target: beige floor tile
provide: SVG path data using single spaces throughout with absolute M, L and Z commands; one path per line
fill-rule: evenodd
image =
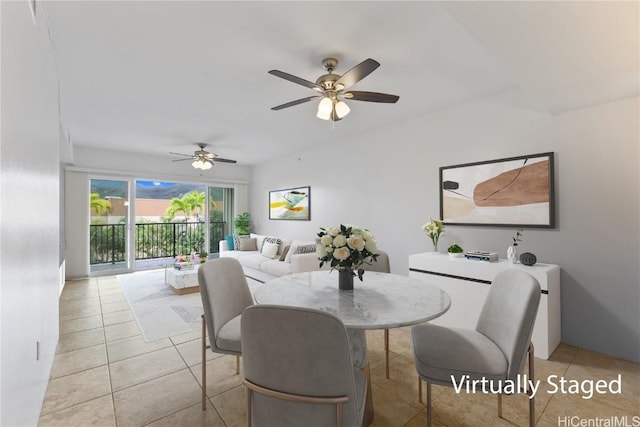
M 197 339 L 199 340 L 190 341 L 175 346 L 180 354 L 187 364 L 189 366 L 193 366 L 197 364 L 201 364 L 202 359 L 201 350 L 201 340 Z M 206 350 L 206 360 L 212 360 L 219 357 L 223 357 L 225 355 L 214 353 L 210 350 Z
M 42 427 L 82 427 L 86 426 L 105 427 L 111 427 L 116 425 L 112 399 L 110 394 L 100 398 L 76 405 L 69 408 L 41 416 L 37 426 Z
M 107 364 L 106 348 L 105 344 L 93 346 L 56 355 L 54 361 L 50 377 L 56 378 L 75 373 Z
M 119 287 L 100 288 L 99 291 L 100 297 L 119 295 L 124 295 L 122 289 L 118 286 Z
M 207 362 L 207 387 L 206 392 L 209 397 L 218 395 L 240 385 L 242 380 L 242 372 L 240 375 L 236 374 L 236 356 L 226 355 Z M 190 367 L 190 369 L 200 385 L 201 381 L 201 363 Z
M 202 331 L 198 330 L 197 331 L 193 331 L 177 335 L 170 337 L 171 341 L 176 345 L 190 341 L 196 340 L 200 340 L 201 336 L 201 332 Z
M 409 422 L 422 409 L 418 406 L 413 406 L 408 404 L 401 399 L 399 399 L 385 389 L 374 384 L 372 388 L 372 396 L 374 412 L 373 427 L 378 426 L 402 426 Z
M 397 399 L 399 399 L 412 406 L 420 409 L 422 405 L 418 400 L 418 378 L 413 361 L 401 356 L 397 356 L 390 360 L 390 379 L 386 378 L 384 365 L 380 365 L 371 371 L 371 380 L 373 385 L 391 394 Z
M 105 295 L 101 295 L 100 297 L 100 301 L 102 305 L 107 304 L 119 302 L 126 302 L 126 299 L 123 293 L 115 293 L 117 294 Z
M 130 337 L 135 336 L 140 334 L 140 331 L 135 320 L 134 321 L 130 321 L 107 326 L 106 325 L 104 329 L 105 335 L 107 342 L 119 340 Z
M 85 305 L 83 300 L 70 301 L 69 303 L 60 304 L 59 321 L 65 321 L 98 315 L 102 314 L 99 302 L 97 304 L 98 299 L 90 301 Z
M 80 300 L 84 300 L 88 299 L 91 300 L 95 299 L 99 297 L 99 291 L 95 288 L 81 288 L 69 289 L 65 286 L 62 293 L 60 297 L 60 303 L 65 303 Z
M 108 276 L 104 277 L 101 277 L 97 278 L 97 286 L 99 289 L 101 293 L 106 290 L 109 289 L 121 289 L 121 287 L 120 283 L 117 278 L 116 278 L 112 276 Z
M 185 369 L 114 393 L 113 395 L 117 425 L 121 427 L 132 426 L 138 427 L 161 419 L 196 404 L 200 402 L 200 388 L 189 370 Z
M 194 405 L 147 425 L 147 427 L 174 427 L 178 426 L 201 427 L 226 427 L 222 419 L 216 410 L 208 400 L 207 402 L 207 410 L 203 411 L 200 403 Z
M 107 351 L 109 362 L 112 363 L 131 357 L 136 356 L 172 346 L 171 342 L 168 338 L 147 343 L 141 335 L 131 337 L 116 341 L 107 342 Z
M 115 392 L 146 381 L 166 375 L 186 368 L 186 365 L 174 347 L 170 347 L 119 361 L 109 365 L 110 370 L 112 387 Z
M 60 335 L 63 335 L 75 332 L 92 329 L 99 328 L 103 327 L 103 320 L 101 315 L 92 315 L 94 316 L 85 317 L 71 320 L 61 321 L 59 327 L 59 331 Z
M 227 427 L 242 427 L 246 426 L 246 408 L 245 391 L 244 386 L 237 386 L 209 399 L 221 417 Z
M 63 353 L 87 347 L 103 344 L 105 341 L 104 332 L 104 328 L 97 328 L 95 329 L 87 330 L 70 333 L 59 337 L 58 345 L 56 350 L 56 354 Z
M 102 304 L 102 314 L 109 313 L 113 313 L 118 311 L 129 310 L 130 310 L 130 305 L 123 299 L 115 302 L 106 303 Z
M 42 407 L 42 414 L 46 414 L 70 407 L 111 393 L 108 368 L 107 366 L 102 366 L 74 374 L 50 380 Z
M 122 310 L 124 311 L 119 311 L 111 313 L 107 313 L 103 314 L 104 325 L 107 326 L 131 321 L 135 321 L 135 319 L 132 310 Z

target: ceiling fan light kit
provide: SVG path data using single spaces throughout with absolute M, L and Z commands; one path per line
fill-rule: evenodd
M 172 162 L 191 160 L 194 160 L 191 164 L 195 169 L 204 170 L 210 169 L 214 166 L 214 162 L 232 163 L 234 164 L 238 162 L 235 160 L 227 159 L 218 157 L 216 154 L 205 151 L 207 144 L 203 143 L 199 143 L 197 144 L 200 149 L 195 151 L 193 155 L 189 155 L 180 153 L 176 153 L 172 152 L 169 154 L 178 155 L 186 158 L 172 160 Z
M 321 94 L 319 95 L 307 97 L 276 106 L 271 110 L 278 110 L 305 103 L 314 99 L 321 98 L 316 115 L 318 119 L 337 121 L 343 119 L 350 111 L 350 107 L 341 99 L 383 103 L 394 103 L 398 101 L 399 96 L 373 92 L 351 91 L 345 93 L 345 90 L 368 75 L 380 66 L 378 62 L 370 58 L 357 65 L 342 75 L 334 74 L 333 71 L 338 64 L 336 58 L 325 58 L 322 62 L 323 68 L 329 72 L 319 77 L 315 83 L 278 70 L 270 70 L 269 74 L 309 88 Z

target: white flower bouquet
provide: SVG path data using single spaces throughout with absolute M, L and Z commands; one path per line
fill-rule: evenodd
M 435 219 L 431 219 L 430 221 L 422 226 L 423 231 L 425 231 L 433 243 L 434 251 L 438 252 L 437 251 L 438 244 L 440 237 L 444 232 L 444 227 L 442 221 Z
M 330 263 L 331 269 L 346 270 L 350 270 L 361 279 L 365 271 L 361 268 L 364 263 L 368 264 L 376 261 L 378 256 L 376 241 L 372 233 L 367 230 L 357 226 L 341 224 L 339 227 L 335 226 L 327 228 L 320 228 L 316 241 L 316 250 L 321 267 L 326 263 Z

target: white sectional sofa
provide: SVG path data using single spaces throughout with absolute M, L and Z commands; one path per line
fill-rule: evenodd
M 309 271 L 320 270 L 318 257 L 315 251 L 315 241 L 302 241 L 273 236 L 250 234 L 248 239 L 255 239 L 255 247 L 252 243 L 248 245 L 252 250 L 230 250 L 226 240 L 219 241 L 219 251 L 220 257 L 234 257 L 240 262 L 247 277 L 263 283 L 274 278 L 290 274 Z M 278 250 L 273 258 L 265 256 L 264 254 L 271 255 L 263 245 L 266 239 L 270 240 L 275 238 L 279 239 Z M 297 253 L 297 251 L 312 250 L 314 251 L 307 253 Z M 321 270 L 330 269 L 329 265 L 325 264 Z M 286 256 L 282 255 L 288 246 Z

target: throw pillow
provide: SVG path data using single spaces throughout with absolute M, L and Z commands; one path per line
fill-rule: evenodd
M 241 245 L 240 240 L 246 239 L 250 239 L 248 235 L 234 235 L 233 237 L 234 245 L 233 245 L 235 250 L 241 250 L 240 247 Z
M 297 248 L 301 246 L 312 245 L 313 245 L 315 249 L 315 243 L 311 241 L 305 241 L 294 240 L 291 244 L 288 254 L 286 255 L 285 262 L 290 263 L 291 261 L 291 257 L 293 254 L 297 254 Z
M 312 253 L 316 252 L 316 245 L 314 244 L 308 244 L 310 245 L 306 245 L 298 246 L 295 251 L 295 254 L 301 254 Z
M 235 249 L 242 251 L 257 251 L 256 239 L 254 238 L 242 238 L 238 240 L 240 242 L 239 246 L 240 247 Z
M 284 262 L 289 251 L 290 247 L 288 244 L 287 246 L 285 246 L 279 259 L 279 261 L 283 261 Z
M 272 243 L 277 245 L 276 254 L 280 244 L 282 240 L 276 237 L 266 237 L 263 241 L 261 249 L 262 252 L 262 248 L 267 244 L 265 243 Z
M 267 258 L 273 259 L 277 257 L 277 252 L 280 244 L 272 242 L 266 241 L 263 244 L 261 252 L 262 255 Z
M 227 245 L 229 251 L 234 250 L 234 236 L 232 235 L 226 235 L 225 238 Z

